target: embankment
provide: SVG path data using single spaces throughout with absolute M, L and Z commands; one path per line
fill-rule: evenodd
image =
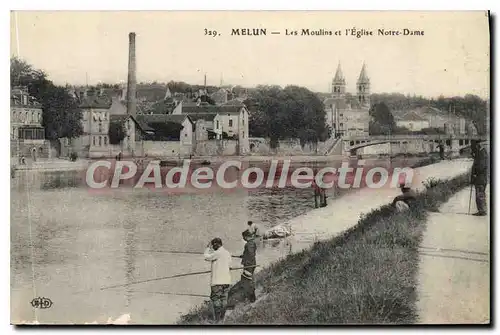
M 468 184 L 469 176 L 467 172 L 448 180 L 430 180 L 425 183 L 426 190 L 419 194 L 417 205 L 412 211 L 397 214 L 388 204 L 372 211 L 359 220 L 358 224 L 333 238 L 320 242 L 316 242 L 313 246 L 278 261 L 265 268 L 256 275 L 258 291 L 258 300 L 253 304 L 244 306 L 240 305 L 226 319 L 225 324 L 410 324 L 416 322 L 416 295 L 418 264 L 418 248 L 424 232 L 428 211 L 435 210 L 450 197 Z M 206 305 L 197 308 L 180 319 L 179 324 L 211 324 L 211 308 Z

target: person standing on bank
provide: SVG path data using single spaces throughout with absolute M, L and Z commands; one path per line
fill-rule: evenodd
M 243 254 L 239 256 L 242 260 L 241 264 L 247 269 L 244 270 L 247 270 L 253 274 L 256 264 L 256 244 L 254 240 L 254 236 L 249 230 L 245 230 L 242 234 L 242 236 L 246 243 L 245 244 Z
M 443 160 L 445 159 L 445 155 L 444 146 L 442 142 L 440 142 L 438 146 L 439 150 L 440 159 Z
M 488 180 L 488 155 L 485 145 L 479 141 L 475 142 L 471 143 L 472 153 L 474 160 L 471 173 L 471 183 L 475 188 L 475 194 L 476 204 L 478 212 L 472 215 L 477 216 L 487 216 L 486 199 L 485 191 Z
M 231 283 L 230 265 L 232 260 L 231 255 L 224 247 L 220 238 L 214 238 L 209 243 L 204 253 L 205 260 L 211 262 L 211 293 L 210 298 L 212 302 L 214 311 L 214 318 L 216 322 L 223 320 L 225 315 L 228 294 Z
M 242 258 L 243 270 L 240 281 L 234 286 L 233 286 L 229 292 L 229 297 L 228 308 L 234 308 L 237 302 L 243 302 L 250 301 L 252 304 L 256 299 L 255 292 L 254 273 L 256 265 L 256 246 L 253 235 L 249 230 L 245 230 L 242 234 L 243 239 L 246 241 L 243 254 L 237 257 Z

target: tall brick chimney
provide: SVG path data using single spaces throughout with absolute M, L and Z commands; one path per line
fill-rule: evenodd
M 131 115 L 136 116 L 137 103 L 136 98 L 136 83 L 137 85 L 136 76 L 136 66 L 135 39 L 136 35 L 133 31 L 129 35 L 129 54 L 128 71 L 127 94 L 127 114 Z

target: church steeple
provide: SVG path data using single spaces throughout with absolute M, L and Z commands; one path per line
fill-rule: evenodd
M 339 61 L 338 66 L 335 75 L 332 82 L 332 96 L 335 97 L 341 97 L 345 95 L 346 82 L 341 68 L 340 62 Z
M 370 80 L 367 74 L 365 63 L 363 63 L 361 71 L 359 77 L 357 81 L 357 98 L 359 103 L 363 106 L 370 106 Z

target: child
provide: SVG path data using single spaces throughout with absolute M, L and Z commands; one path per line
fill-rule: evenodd
M 256 224 L 251 221 L 249 221 L 247 222 L 248 226 L 248 230 L 253 236 L 253 238 L 256 238 L 261 236 L 261 235 L 258 228 Z

